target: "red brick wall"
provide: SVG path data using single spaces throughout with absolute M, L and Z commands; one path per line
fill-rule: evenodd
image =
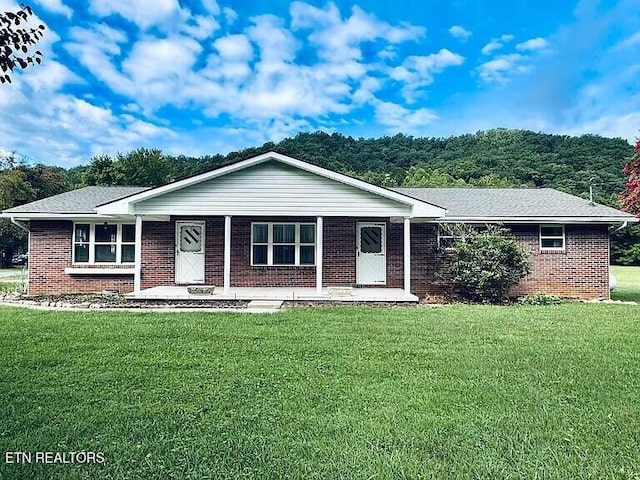
M 64 272 L 65 267 L 72 267 L 72 221 L 31 221 L 30 226 L 29 255 L 29 295 L 88 293 L 100 292 L 105 289 L 116 289 L 122 292 L 129 292 L 133 290 L 133 275 L 98 275 L 94 276 L 78 275 L 69 275 Z M 88 266 L 84 268 L 92 268 Z
M 532 271 L 513 291 L 514 295 L 543 293 L 578 298 L 609 298 L 609 235 L 607 226 L 565 225 L 565 252 L 540 252 L 539 243 L 539 227 L 528 225 L 512 226 L 513 232 L 532 254 Z
M 531 293 L 543 293 L 582 298 L 608 297 L 608 282 L 609 242 L 607 226 L 566 225 L 566 251 L 561 253 L 540 253 L 538 245 L 538 226 L 512 226 L 516 236 L 532 253 L 532 273 L 512 292 L 516 295 Z M 64 269 L 71 266 L 72 221 L 32 221 L 31 225 L 29 293 L 33 295 L 100 292 L 104 289 L 115 289 L 129 293 L 133 288 L 133 275 L 90 276 L 65 274 Z M 251 267 L 250 262 L 251 221 L 264 221 L 264 218 L 234 217 L 232 221 L 232 253 L 231 286 L 286 286 L 315 287 L 316 267 Z M 358 221 L 381 221 L 377 219 L 328 218 L 324 218 L 323 285 L 356 286 L 356 225 Z M 175 221 L 188 219 L 178 218 L 168 222 L 143 222 L 142 288 L 175 284 Z M 411 291 L 420 296 L 437 296 L 449 291 L 445 279 L 440 275 L 443 259 L 437 248 L 436 227 L 431 224 L 412 224 L 411 253 Z M 205 283 L 212 285 L 223 285 L 224 220 L 221 216 L 206 220 Z M 387 222 L 387 287 L 403 287 L 403 224 Z M 315 222 L 315 218 L 303 217 L 278 218 L 278 221 Z
M 539 246 L 539 225 L 514 225 L 510 227 L 515 236 L 531 253 L 531 273 L 511 291 L 514 296 L 540 293 L 575 298 L 609 298 L 609 236 L 607 226 L 565 225 L 565 252 L 541 253 Z M 411 239 L 412 259 L 411 284 L 413 293 L 422 297 L 446 295 L 451 290 L 441 272 L 446 263 L 446 257 L 437 251 L 437 231 L 435 226 L 427 224 L 413 224 Z

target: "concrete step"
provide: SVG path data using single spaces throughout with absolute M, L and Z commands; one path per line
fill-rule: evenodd
M 279 300 L 251 300 L 247 306 L 247 308 L 267 309 L 278 310 L 282 307 L 283 301 Z

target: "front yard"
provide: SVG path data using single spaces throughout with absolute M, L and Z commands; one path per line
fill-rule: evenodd
M 640 306 L 571 304 L 545 307 L 450 306 L 439 308 L 332 308 L 298 309 L 273 315 L 182 313 L 41 312 L 0 308 L 0 449 L 3 453 L 0 478 L 119 478 L 123 479 L 188 478 L 633 478 L 640 478 Z M 104 452 L 104 464 L 7 464 L 7 451 Z

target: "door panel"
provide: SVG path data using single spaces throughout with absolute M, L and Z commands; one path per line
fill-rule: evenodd
M 357 284 L 377 284 L 382 285 L 386 284 L 386 225 L 375 223 L 357 223 Z
M 204 283 L 205 259 L 205 222 L 176 222 L 176 266 L 176 283 L 181 284 L 200 284 Z

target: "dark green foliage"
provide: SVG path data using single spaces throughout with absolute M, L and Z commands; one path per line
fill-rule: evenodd
M 530 271 L 530 253 L 525 250 L 508 230 L 494 225 L 489 225 L 480 230 L 468 225 L 461 224 L 456 226 L 456 241 L 447 270 L 454 287 L 454 292 L 466 300 L 485 303 L 498 303 L 506 299 L 511 288 L 519 283 Z
M 133 185 L 154 186 L 191 176 L 270 151 L 275 151 L 387 187 L 406 186 L 438 186 L 463 185 L 489 187 L 553 187 L 588 199 L 590 182 L 595 183 L 595 201 L 616 207 L 620 205 L 617 196 L 624 189 L 625 177 L 622 173 L 626 157 L 633 155 L 633 147 L 624 139 L 613 139 L 590 135 L 577 137 L 545 134 L 522 130 L 496 129 L 446 138 L 417 138 L 401 134 L 390 137 L 356 139 L 336 133 L 315 132 L 299 134 L 276 143 L 268 142 L 261 146 L 221 155 L 208 155 L 200 157 L 172 156 L 155 149 L 139 149 L 113 157 L 106 155 L 94 157 L 88 165 L 65 170 L 48 167 L 49 172 L 35 172 L 27 181 L 36 189 L 36 199 L 63 190 L 89 185 Z M 612 262 L 636 263 L 636 257 L 629 249 L 640 240 L 640 229 L 633 228 L 614 233 L 612 240 Z M 48 181 L 36 184 L 46 174 L 53 178 L 58 176 L 54 188 L 44 188 Z M 34 199 L 27 189 L 17 204 Z M 24 169 L 28 176 L 32 166 Z

